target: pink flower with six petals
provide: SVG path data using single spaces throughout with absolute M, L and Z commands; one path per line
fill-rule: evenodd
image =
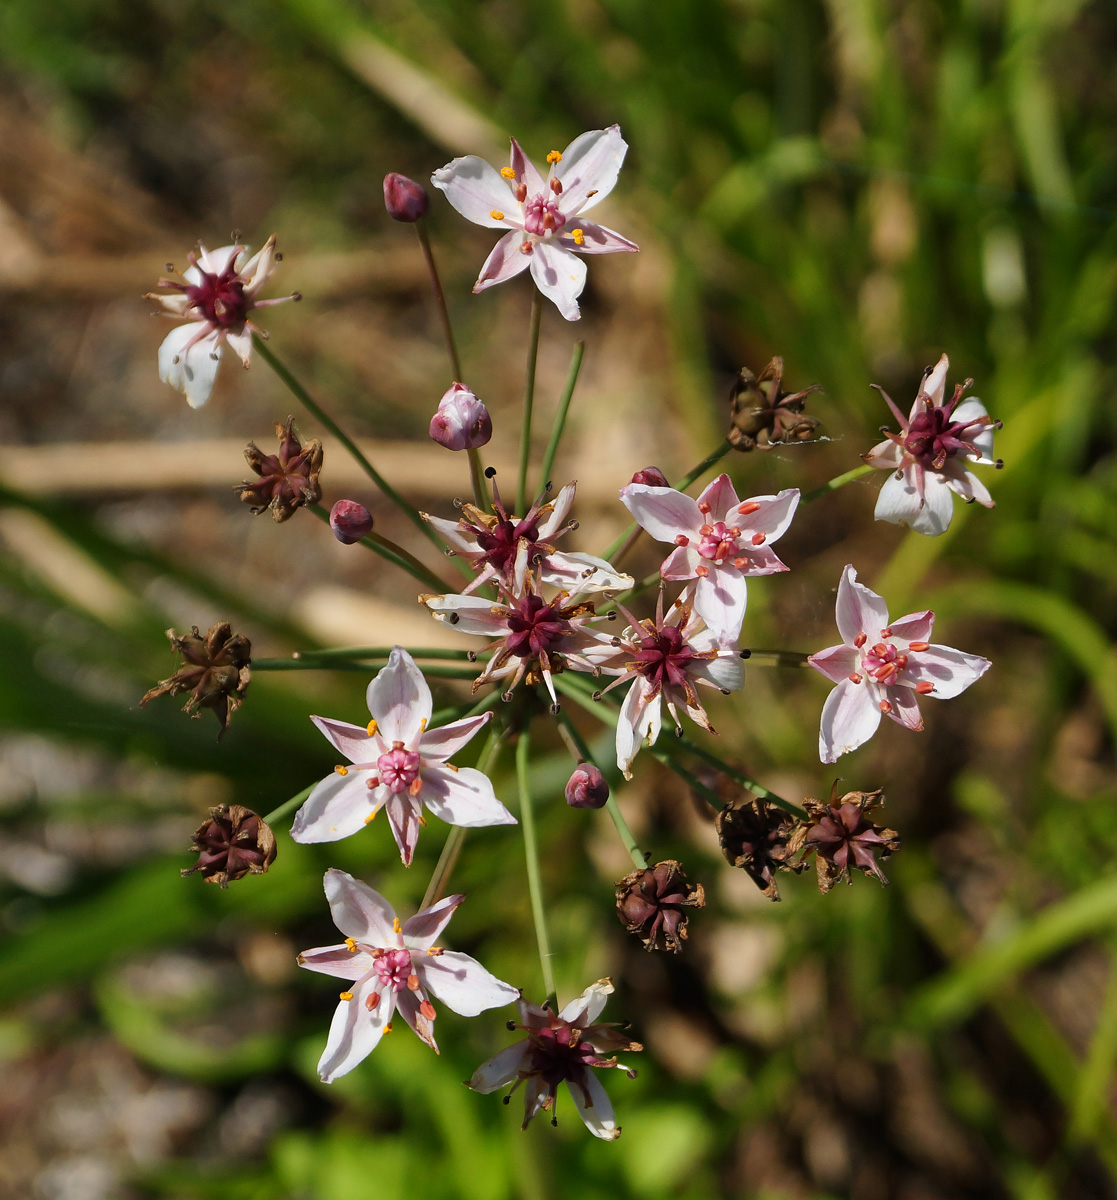
M 425 993 L 429 992 L 461 1016 L 471 1016 L 509 1003 L 519 997 L 519 990 L 497 979 L 472 957 L 434 945 L 464 896 L 452 894 L 401 923 L 383 896 L 343 871 L 332 869 L 325 874 L 325 890 L 336 926 L 347 938 L 342 944 L 310 949 L 299 955 L 299 966 L 353 982 L 353 987 L 342 992 L 317 1071 L 326 1084 L 354 1069 L 376 1046 L 398 1010 L 417 1035 L 438 1053 L 432 1027 L 437 1012 Z
M 508 230 L 489 255 L 473 289 L 476 294 L 529 268 L 536 285 L 570 322 L 580 318 L 577 300 L 585 285 L 586 265 L 577 255 L 637 251 L 639 246 L 604 226 L 582 219 L 581 215 L 603 200 L 613 189 L 628 148 L 617 125 L 582 134 L 563 151 L 547 154 L 550 169 L 546 180 L 524 154 L 516 139 L 511 140 L 510 166 L 498 170 L 475 155 L 460 157 L 433 173 L 432 180 L 459 213 L 480 226 Z
M 367 689 L 367 703 L 373 719 L 366 728 L 316 716 L 310 719 L 352 766 L 342 766 L 316 786 L 297 814 L 290 834 L 297 843 L 332 842 L 358 832 L 384 807 L 404 865 L 411 864 L 425 808 L 449 824 L 471 827 L 516 823 L 514 816 L 497 800 L 490 780 L 478 769 L 452 767 L 446 760 L 466 745 L 493 715 L 489 712 L 435 729 L 427 729 L 433 707 L 429 687 L 410 655 L 398 645 Z
M 661 565 L 660 576 L 666 580 L 695 580 L 694 609 L 710 628 L 730 642 L 738 638 L 748 602 L 746 577 L 772 574 L 788 569 L 770 547 L 789 527 L 801 495 L 796 488 L 740 501 L 727 474 L 721 474 L 696 499 L 674 489 L 631 483 L 619 491 L 621 500 L 644 529 L 656 540 L 675 543 L 676 548 Z
M 883 714 L 914 732 L 924 728 L 916 696 L 927 695 L 944 700 L 958 695 L 979 679 L 992 664 L 985 658 L 929 642 L 934 620 L 933 611 L 910 614 L 890 623 L 883 598 L 857 581 L 854 567 L 846 565 L 838 591 L 835 619 L 844 642 L 809 657 L 809 664 L 837 684 L 828 697 L 822 713 L 819 745 L 821 762 L 830 763 L 873 737 Z

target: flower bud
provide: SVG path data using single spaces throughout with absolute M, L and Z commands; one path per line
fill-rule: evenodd
M 678 953 L 687 937 L 687 915 L 682 908 L 706 906 L 703 885 L 688 882 L 679 862 L 667 859 L 653 867 L 634 871 L 616 884 L 617 914 L 627 930 L 639 936 L 647 950 L 663 949 Z
M 392 172 L 385 176 L 383 183 L 385 204 L 389 215 L 395 220 L 408 223 L 418 222 L 427 212 L 429 205 L 428 193 L 421 184 L 401 174 Z
M 632 476 L 631 483 L 660 487 L 670 487 L 669 482 L 663 473 L 656 466 L 650 466 L 638 471 Z
M 330 526 L 338 541 L 347 545 L 357 543 L 373 529 L 373 517 L 365 507 L 359 503 L 348 499 L 341 499 L 333 505 L 330 515 Z
M 209 817 L 194 834 L 192 848 L 199 856 L 197 864 L 180 872 L 184 876 L 202 871 L 206 883 L 217 883 L 223 888 L 247 874 L 261 874 L 266 872 L 276 856 L 276 840 L 269 826 L 255 813 L 239 805 L 221 805 L 211 808 Z
M 431 439 L 448 449 L 456 451 L 479 448 L 490 441 L 492 434 L 492 422 L 489 412 L 481 400 L 462 383 L 455 382 L 440 400 L 439 407 L 430 423 L 429 431 Z
M 610 792 L 608 785 L 600 769 L 592 763 L 580 762 L 570 777 L 565 788 L 565 798 L 570 807 L 599 809 L 605 805 L 609 798 Z

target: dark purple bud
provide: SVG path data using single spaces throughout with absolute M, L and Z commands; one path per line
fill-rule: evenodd
M 608 800 L 610 793 L 608 785 L 600 769 L 595 764 L 583 762 L 576 767 L 566 784 L 565 797 L 567 802 L 571 807 L 585 809 L 598 809 L 604 806 Z
M 389 215 L 395 220 L 408 223 L 418 222 L 428 211 L 429 199 L 426 189 L 419 183 L 403 175 L 393 172 L 385 176 L 383 183 L 385 204 Z
M 638 471 L 632 476 L 631 483 L 659 487 L 670 487 L 670 483 L 662 472 L 656 466 L 649 466 Z
M 357 543 L 373 529 L 373 517 L 365 507 L 359 503 L 348 499 L 341 499 L 333 505 L 330 515 L 330 525 L 337 540 L 345 545 Z
M 440 400 L 439 407 L 430 423 L 429 434 L 434 441 L 448 449 L 456 451 L 479 448 L 490 441 L 492 434 L 492 421 L 486 406 L 470 389 L 460 382 L 455 382 Z

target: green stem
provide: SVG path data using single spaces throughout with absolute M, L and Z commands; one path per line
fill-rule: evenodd
M 309 796 L 318 783 L 315 783 L 305 788 L 299 793 L 283 803 L 262 818 L 265 824 L 272 825 L 299 807 Z
M 520 818 L 524 844 L 528 884 L 545 994 L 546 998 L 553 998 L 557 1007 L 557 994 L 553 971 L 543 898 L 538 849 L 529 776 L 529 741 L 528 732 L 525 727 L 520 733 L 516 749 L 516 770 L 520 804 Z
M 404 548 L 374 531 L 371 531 L 359 541 L 381 557 L 399 567 L 423 584 L 434 589 L 437 594 L 443 594 L 450 590 L 449 586 L 419 560 Z M 330 514 L 321 504 L 307 506 L 318 518 L 329 524 Z
M 376 469 L 355 443 L 310 395 L 288 368 L 275 356 L 266 343 L 258 334 L 253 334 L 253 345 L 260 357 L 264 359 L 288 389 L 320 423 L 339 440 L 382 493 L 441 551 L 443 547 L 436 531 L 423 520 L 418 511 L 399 494 Z
M 555 456 L 563 434 L 568 412 L 583 360 L 585 347 L 584 341 L 579 340 L 574 343 L 568 375 L 555 417 L 550 438 L 544 455 L 541 478 L 544 485 L 550 481 Z
M 522 515 L 526 512 L 527 476 L 531 444 L 531 430 L 542 306 L 542 295 L 533 285 L 531 313 L 529 320 L 529 334 L 521 433 L 518 483 L 516 497 L 516 513 Z
M 865 464 L 852 469 L 834 478 L 817 488 L 802 495 L 799 504 L 805 504 L 828 494 L 855 480 L 873 472 L 876 468 Z
M 297 651 L 291 656 L 299 660 L 322 659 L 387 659 L 395 647 L 356 647 L 354 648 L 335 648 L 316 650 Z M 406 647 L 407 652 L 415 659 L 439 659 L 455 661 L 474 661 L 473 652 L 465 650 L 448 650 L 433 648 L 414 648 Z
M 778 650 L 761 650 L 754 649 L 741 651 L 741 656 L 753 664 L 779 667 L 800 668 L 808 666 L 809 655 L 801 652 Z
M 299 660 L 284 658 L 268 658 L 252 659 L 251 666 L 254 671 L 334 671 L 361 672 L 378 671 L 386 665 L 387 657 L 383 661 L 367 660 Z M 422 671 L 427 677 L 470 680 L 476 679 L 477 671 L 467 666 L 432 665 L 424 663 Z
M 700 758 L 738 783 L 744 788 L 760 798 L 803 820 L 809 819 L 807 813 L 800 807 L 780 797 L 742 772 L 726 763 L 718 757 L 685 737 L 680 737 L 673 740 L 678 747 Z M 718 807 L 724 807 L 719 800 Z
M 696 481 L 707 470 L 721 460 L 733 448 L 727 438 L 724 442 L 673 486 L 675 490 L 684 491 Z
M 681 778 L 690 788 L 704 796 L 708 803 L 714 808 L 719 811 L 725 807 L 725 803 L 711 788 L 696 777 L 693 772 L 675 759 L 663 749 L 656 747 L 652 747 L 648 750 L 651 755 Z
M 426 263 L 439 316 L 454 381 L 464 382 L 460 360 L 453 335 L 452 328 L 443 290 L 424 221 L 415 222 L 415 228 Z
M 490 500 L 488 488 L 485 478 L 483 465 L 478 449 L 468 448 L 467 452 L 470 469 L 471 483 L 475 505 L 485 513 L 489 512 Z

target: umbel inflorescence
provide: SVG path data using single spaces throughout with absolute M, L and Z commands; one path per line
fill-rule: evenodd
M 751 586 L 798 565 L 775 548 L 812 497 L 795 488 L 751 496 L 726 473 L 705 477 L 727 453 L 811 442 L 820 422 L 803 410 L 816 385 L 788 394 L 779 357 L 757 374 L 742 369 L 731 398 L 726 440 L 675 487 L 655 465 L 634 469 L 617 499 L 636 524 L 598 555 L 573 547 L 575 483 L 555 488 L 549 476 L 581 364 L 579 342 L 542 466 L 531 463 L 534 364 L 543 299 L 570 321 L 579 319 L 587 256 L 638 250 L 634 242 L 585 216 L 614 190 L 627 148 L 617 125 L 583 134 L 537 169 L 514 139 L 507 167 L 464 156 L 433 172 L 432 182 L 467 220 L 503 232 L 476 279 L 475 293 L 528 272 L 532 281 L 528 370 L 515 498 L 480 457 L 495 429 L 488 407 L 465 381 L 425 226 L 427 189 L 395 173 L 384 179 L 388 215 L 418 231 L 446 338 L 449 366 L 446 389 L 430 418 L 430 438 L 468 463 L 471 499 L 428 512 L 416 512 L 267 347 L 255 322 L 261 290 L 279 259 L 274 235 L 254 257 L 239 242 L 212 253 L 199 246 L 180 279 L 164 279 L 156 299 L 179 322 L 159 350 L 160 375 L 197 407 L 209 397 L 226 343 L 247 366 L 254 348 L 316 420 L 347 445 L 384 500 L 400 508 L 417 532 L 457 560 L 465 578 L 453 588 L 411 550 L 380 535 L 369 507 L 347 496 L 322 509 L 323 446 L 277 422 L 278 450 L 246 452 L 256 479 L 237 489 L 251 510 L 284 522 L 306 507 L 324 519 L 342 544 L 365 546 L 417 581 L 424 610 L 464 639 L 458 651 L 301 651 L 299 668 L 368 665 L 367 713 L 311 717 L 338 760 L 332 771 L 264 818 L 236 804 L 215 809 L 195 836 L 196 872 L 222 885 L 271 868 L 277 846 L 270 825 L 294 810 L 291 838 L 308 844 L 391 835 L 407 868 L 431 816 L 451 830 L 420 910 L 403 918 L 371 884 L 336 869 L 325 874 L 326 898 L 344 941 L 302 952 L 300 965 L 340 981 L 337 1005 L 318 1069 L 326 1083 L 356 1068 L 400 1017 L 433 1051 L 439 1004 L 467 1017 L 519 1002 L 518 1040 L 495 1053 L 467 1082 L 477 1092 L 523 1089 L 524 1121 L 553 1109 L 562 1082 L 589 1131 L 609 1141 L 621 1133 L 599 1074 L 641 1048 L 621 1027 L 598 1020 L 614 985 L 604 978 L 560 1005 L 548 949 L 547 900 L 540 881 L 533 749 L 563 742 L 571 753 L 567 805 L 608 813 L 634 868 L 600 897 L 648 951 L 681 952 L 705 902 L 705 888 L 674 858 L 653 862 L 630 832 L 612 790 L 655 757 L 686 778 L 712 813 L 723 855 L 776 901 L 778 874 L 802 872 L 813 860 L 822 892 L 859 871 L 887 884 L 881 863 L 900 846 L 897 834 L 874 821 L 884 797 L 879 789 L 790 804 L 712 749 L 718 696 L 743 689 L 748 651 L 739 645 Z M 985 674 L 988 660 L 931 641 L 934 614 L 926 610 L 895 619 L 849 564 L 837 584 L 836 617 L 841 643 L 813 654 L 770 650 L 756 660 L 813 668 L 836 685 L 821 707 L 819 758 L 828 765 L 870 739 L 884 716 L 916 733 L 923 728 L 919 700 L 954 698 Z M 820 495 L 873 468 L 888 471 L 874 515 L 926 534 L 942 533 L 951 520 L 953 495 L 993 507 L 971 464 L 991 463 L 995 422 L 961 384 L 946 401 L 947 357 L 923 376 L 908 417 L 886 397 L 900 428 L 863 454 L 866 465 L 815 491 Z M 464 896 L 445 894 L 465 829 L 518 824 L 523 834 L 544 1002 L 524 998 L 534 970 L 524 962 L 511 983 L 444 943 L 445 928 Z M 281 669 L 294 661 L 253 659 L 248 640 L 223 623 L 171 639 L 184 664 L 143 698 L 189 693 L 186 711 L 213 708 L 223 732 L 257 669 Z M 445 674 L 472 681 L 472 697 L 438 720 L 422 662 L 433 658 Z M 621 567 L 623 558 L 644 535 L 662 548 L 657 573 L 639 583 Z M 594 720 L 612 733 L 613 751 L 595 758 L 584 725 Z M 517 794 L 505 795 L 498 759 L 513 751 Z

